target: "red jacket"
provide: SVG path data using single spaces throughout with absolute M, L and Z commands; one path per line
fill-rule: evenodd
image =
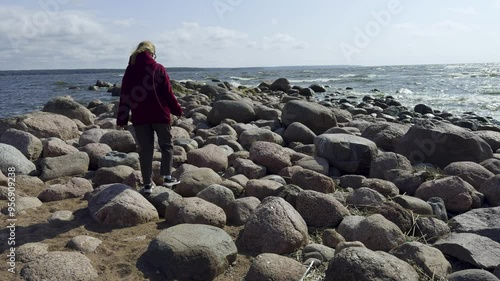
M 146 51 L 137 55 L 135 64 L 131 65 L 130 61 L 124 75 L 117 117 L 117 125 L 122 126 L 128 124 L 130 110 L 132 114 L 131 122 L 135 125 L 156 123 L 165 124 L 170 124 L 170 113 L 178 116 L 182 115 L 182 110 L 173 92 L 168 74 L 163 66 L 155 61 Z

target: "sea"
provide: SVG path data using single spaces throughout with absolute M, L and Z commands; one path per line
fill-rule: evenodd
M 428 105 L 435 109 L 460 115 L 469 111 L 484 117 L 491 117 L 494 123 L 500 124 L 500 63 L 481 64 L 406 65 L 402 66 L 298 66 L 276 67 L 228 68 L 166 68 L 171 78 L 180 82 L 191 80 L 213 84 L 217 80 L 226 81 L 235 86 L 244 86 L 255 87 L 263 81 L 271 81 L 283 77 L 288 79 L 292 85 L 307 87 L 314 83 L 326 86 L 327 92 L 316 96 L 316 100 L 322 100 L 327 94 L 340 93 L 361 98 L 366 95 L 391 95 L 405 106 L 411 108 L 420 103 Z M 120 84 L 123 77 L 124 69 L 85 69 L 81 70 L 42 70 L 0 71 L 0 118 L 15 116 L 42 109 L 45 103 L 54 97 L 68 95 L 72 96 L 75 100 L 84 104 L 96 99 L 106 102 L 119 100 L 104 89 L 96 92 L 88 90 L 89 86 L 94 85 L 97 80 Z

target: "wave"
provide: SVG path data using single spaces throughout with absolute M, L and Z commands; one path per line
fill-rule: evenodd
M 231 76 L 233 77 L 228 77 L 231 79 L 241 81 L 248 81 L 261 79 L 257 77 L 245 77 Z

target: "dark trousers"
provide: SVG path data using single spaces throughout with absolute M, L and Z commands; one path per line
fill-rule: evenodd
M 152 165 L 154 149 L 154 133 L 156 132 L 158 139 L 158 143 L 162 153 L 161 164 L 161 175 L 171 175 L 173 160 L 173 149 L 172 136 L 170 131 L 171 127 L 169 124 L 144 124 L 135 126 L 136 141 L 138 146 L 141 169 L 144 184 L 147 185 L 152 183 Z

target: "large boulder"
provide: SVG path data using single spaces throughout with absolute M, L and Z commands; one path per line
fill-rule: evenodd
M 440 197 L 444 202 L 447 210 L 458 213 L 462 213 L 470 209 L 473 203 L 472 192 L 475 190 L 472 186 L 457 176 L 453 176 L 425 182 L 418 188 L 415 194 L 416 197 L 426 201 L 433 197 Z
M 375 281 L 379 280 L 390 281 L 419 281 L 419 276 L 412 266 L 406 262 L 384 252 L 379 251 L 375 252 L 363 247 L 348 247 L 337 253 L 334 258 L 329 264 L 324 281 Z
M 222 179 L 218 174 L 212 170 L 208 168 L 199 168 L 195 167 L 179 175 L 179 179 L 181 183 L 175 186 L 175 191 L 179 194 L 184 197 L 192 197 L 197 195 L 201 191 L 207 187 L 213 184 L 222 184 Z
M 298 142 L 305 144 L 312 144 L 314 143 L 314 139 L 316 135 L 313 131 L 303 124 L 299 122 L 292 122 L 286 129 L 283 136 L 285 140 L 287 143 Z
M 453 217 L 449 222 L 450 225 L 454 232 L 463 233 L 470 233 L 480 235 L 491 239 L 499 243 L 500 243 L 500 207 L 494 207 L 492 208 L 487 208 L 475 209 L 460 215 Z
M 331 193 L 335 192 L 335 187 L 336 189 L 335 183 L 332 178 L 311 170 L 303 169 L 293 174 L 289 182 L 291 184 L 297 185 L 303 189 L 308 190 L 312 190 L 323 193 Z
M 239 138 L 239 142 L 242 146 L 246 148 L 250 148 L 255 142 L 263 142 L 261 141 L 273 143 L 280 145 L 283 145 L 284 141 L 282 136 L 270 130 L 262 128 L 256 128 L 254 129 L 250 129 L 246 130 L 241 134 Z
M 199 149 L 192 150 L 187 153 L 187 163 L 191 164 L 198 167 L 202 167 L 209 168 L 217 172 L 224 172 L 228 167 L 228 158 L 226 154 L 224 149 L 216 145 L 212 144 L 209 144 Z
M 337 227 L 345 217 L 350 215 L 349 211 L 337 200 L 332 196 L 318 192 L 305 190 L 305 191 L 300 192 L 296 199 L 296 208 L 299 213 L 307 224 L 308 226 L 319 227 Z
M 114 130 L 105 133 L 100 139 L 100 143 L 106 144 L 116 151 L 127 153 L 136 151 L 136 143 L 134 138 L 130 131 L 122 131 Z
M 380 148 L 386 151 L 394 151 L 395 147 L 399 143 L 401 138 L 406 134 L 410 127 L 411 126 L 401 124 L 385 122 L 375 123 L 376 124 L 371 125 L 365 129 L 361 136 L 368 139 L 372 141 Z
M 480 162 L 493 157 L 493 151 L 488 143 L 473 133 L 460 127 L 439 121 L 422 120 L 411 128 L 401 139 L 396 148 L 396 152 L 405 156 L 414 164 L 421 163 L 431 163 L 441 168 L 445 167 L 451 163 L 455 162 L 464 161 Z
M 291 258 L 269 253 L 265 253 L 257 256 L 253 261 L 245 277 L 244 281 L 257 281 L 268 280 L 279 281 L 300 280 L 305 272 L 307 268 L 299 262 Z
M 500 206 L 500 175 L 497 175 L 490 178 L 484 182 L 483 183 L 479 189 L 479 190 L 485 197 L 488 203 L 492 206 Z
M 73 153 L 80 151 L 79 150 L 73 146 L 68 144 L 64 141 L 58 138 L 52 137 L 43 140 L 43 157 L 56 157 L 66 155 Z
M 488 179 L 494 175 L 494 174 L 478 163 L 472 162 L 462 161 L 464 162 L 455 162 L 450 164 L 443 169 L 443 173 L 447 175 L 453 176 L 457 176 L 461 178 L 473 186 L 476 190 L 480 190 L 482 184 Z
M 89 168 L 93 170 L 99 168 L 99 159 L 105 156 L 113 150 L 106 144 L 98 143 L 89 143 L 82 147 L 81 150 L 82 151 L 88 154 L 90 162 L 89 164 Z
M 74 121 L 63 115 L 44 112 L 35 112 L 29 114 L 0 120 L 0 134 L 3 134 L 8 128 L 13 128 L 30 133 L 39 138 L 57 137 L 63 140 L 68 140 L 77 138 L 79 135 L 78 126 Z
M 245 123 L 249 123 L 257 119 L 256 114 L 252 105 L 248 102 L 241 100 L 237 101 L 227 100 L 221 100 L 214 103 L 212 108 L 207 117 L 208 122 L 213 125 L 219 125 L 223 119 L 231 119 L 237 122 Z
M 70 198 L 75 198 L 82 197 L 88 192 L 94 191 L 91 183 L 89 180 L 82 178 L 73 178 L 65 184 L 58 184 L 52 185 L 48 188 L 40 193 L 38 197 L 41 201 L 45 202 L 62 200 Z
M 94 120 L 94 116 L 92 112 L 88 109 L 82 105 L 76 102 L 69 96 L 62 97 L 58 97 L 54 98 L 46 103 L 42 111 L 47 112 L 63 115 L 71 119 L 76 119 L 80 121 L 85 125 L 89 125 L 93 124 Z
M 337 127 L 337 121 L 334 113 L 328 108 L 319 104 L 305 101 L 294 100 L 286 103 L 282 111 L 282 121 L 285 126 L 288 126 L 295 122 L 299 122 L 303 124 L 313 131 L 317 135 L 321 134 L 332 127 Z
M 279 78 L 273 82 L 268 88 L 274 91 L 281 91 L 286 92 L 292 88 L 290 83 L 288 79 L 284 78 Z
M 370 167 L 370 172 L 369 174 L 371 178 L 388 179 L 386 173 L 387 171 L 396 169 L 400 170 L 411 171 L 413 170 L 411 163 L 407 158 L 402 155 L 391 152 L 381 152 L 374 158 Z
M 18 149 L 13 146 L 4 143 L 0 143 L 0 169 L 5 176 L 9 173 L 14 172 L 18 175 L 28 175 L 36 172 L 36 166 L 21 153 Z M 16 171 L 12 171 L 13 168 Z
M 287 202 L 283 199 L 278 197 L 267 197 L 252 214 L 245 225 L 243 232 L 238 241 L 240 247 L 246 251 L 252 253 L 265 253 L 288 254 L 293 252 L 308 243 L 308 232 L 306 223 L 297 211 Z
M 43 159 L 40 163 L 41 174 L 40 177 L 43 181 L 46 181 L 62 177 L 69 176 L 76 176 L 84 174 L 88 171 L 90 160 L 88 154 L 84 152 L 76 152 L 74 153 L 57 157 L 48 157 Z
M 376 144 L 373 142 L 364 138 L 346 134 L 324 134 L 315 138 L 314 142 L 316 151 L 316 155 L 327 159 L 330 165 L 346 173 L 367 175 L 369 173 L 372 162 L 378 154 L 378 150 Z
M 467 270 L 463 270 L 457 271 L 447 276 L 447 281 L 498 281 L 498 273 L 496 276 L 493 274 L 485 270 L 477 269 L 465 269 Z
M 98 280 L 98 272 L 93 266 L 89 258 L 81 253 L 75 252 L 70 252 L 54 251 L 56 252 L 51 252 L 25 264 L 21 270 L 20 274 L 23 279 L 29 281 L 46 280 L 91 281 Z
M 156 186 L 153 190 L 151 194 L 147 197 L 148 201 L 153 204 L 157 210 L 159 214 L 160 217 L 165 217 L 166 210 L 170 204 L 176 200 L 180 200 L 183 197 L 176 193 L 172 190 L 166 187 L 162 186 Z
M 121 183 L 133 173 L 134 169 L 128 166 L 122 165 L 111 167 L 106 167 L 100 168 L 96 171 L 95 176 L 93 180 L 95 186 L 99 186 L 107 184 L 117 183 Z
M 80 147 L 82 147 L 90 143 L 99 143 L 99 142 L 101 138 L 107 131 L 103 129 L 97 128 L 93 128 L 83 132 L 79 139 L 79 143 Z
M 176 279 L 181 280 L 212 280 L 226 271 L 229 267 L 237 258 L 237 249 L 231 237 L 223 230 L 219 228 L 207 225 L 187 224 L 180 224 L 163 230 L 156 238 L 152 240 L 145 254 L 147 260 L 170 280 Z
M 445 278 L 452 270 L 451 265 L 445 257 L 442 252 L 435 248 L 418 242 L 407 242 L 391 250 L 390 253 L 398 258 L 411 264 L 415 264 L 428 276 L 434 276 L 438 279 Z
M 139 193 L 133 190 L 128 186 L 121 184 L 102 185 L 91 193 L 88 204 L 89 212 L 93 219 L 100 224 L 109 225 L 120 227 L 139 225 L 140 224 L 158 220 L 159 216 L 156 208 Z
M 41 140 L 30 133 L 15 129 L 9 129 L 3 133 L 0 138 L 0 142 L 13 146 L 19 150 L 27 159 L 33 161 L 39 159 L 42 153 L 43 147 Z
M 224 210 L 218 206 L 201 198 L 195 197 L 191 197 L 172 201 L 168 206 L 165 212 L 165 220 L 171 224 L 181 224 L 185 223 L 196 224 L 204 224 L 211 225 L 222 228 L 225 226 L 227 219 Z
M 475 134 L 487 142 L 491 147 L 493 151 L 500 149 L 500 132 L 488 130 L 477 130 L 479 131 L 474 131 L 474 135 Z
M 273 174 L 277 174 L 284 168 L 292 166 L 292 160 L 291 162 L 292 152 L 288 150 L 280 145 L 274 143 L 262 141 L 258 141 L 253 144 L 250 149 L 250 159 L 255 163 L 262 166 L 266 167 L 268 172 Z

